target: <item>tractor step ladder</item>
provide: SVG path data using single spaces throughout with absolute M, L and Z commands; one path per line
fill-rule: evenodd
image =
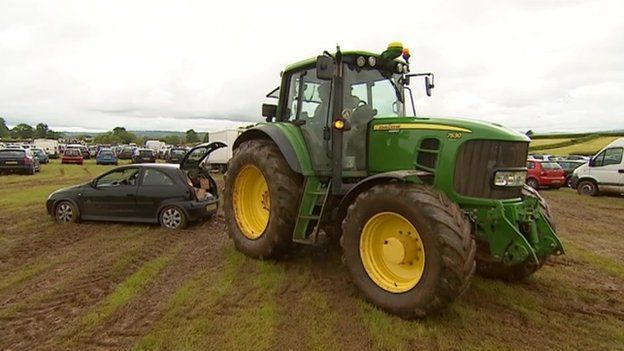
M 320 225 L 328 198 L 330 193 L 330 183 L 325 185 L 316 177 L 306 177 L 305 181 L 304 190 L 298 211 L 297 219 L 293 235 L 293 241 L 300 243 L 313 244 L 317 242 Z M 315 225 L 310 233 L 309 231 L 310 225 Z

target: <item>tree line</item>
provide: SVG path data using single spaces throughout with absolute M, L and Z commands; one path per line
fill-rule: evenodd
M 21 123 L 12 128 L 8 128 L 4 119 L 0 116 L 0 139 L 16 139 L 23 140 L 44 138 L 47 139 L 57 139 L 65 137 L 63 133 L 54 131 L 48 128 L 48 124 L 40 123 L 33 127 L 25 123 Z M 109 131 L 97 134 L 93 138 L 93 142 L 99 144 L 123 144 L 136 143 L 140 145 L 144 144 L 146 140 L 155 139 L 148 136 L 144 136 L 140 137 L 133 133 L 128 131 L 123 127 L 116 127 Z M 183 136 L 172 134 L 159 139 L 168 144 L 174 145 L 185 144 L 193 144 L 202 141 L 207 143 L 209 139 L 209 134 L 205 133 L 201 141 L 200 139 L 200 135 L 192 129 L 188 129 Z M 91 139 L 92 138 L 85 134 L 71 138 L 79 140 Z
M 10 129 L 6 124 L 4 118 L 0 117 L 0 138 L 5 139 L 11 138 L 12 139 L 37 139 L 39 138 L 56 139 L 63 137 L 63 133 L 54 131 L 50 129 L 46 123 L 39 123 L 34 127 L 31 126 L 25 123 L 21 123 Z

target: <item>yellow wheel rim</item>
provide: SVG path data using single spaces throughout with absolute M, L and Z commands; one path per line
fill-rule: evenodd
M 365 224 L 361 234 L 360 243 L 360 254 L 363 265 L 369 277 L 380 287 L 387 291 L 394 293 L 403 293 L 413 288 L 420 280 L 424 272 L 425 260 L 425 253 L 421 237 L 413 224 L 404 217 L 394 212 L 381 212 L 370 218 Z
M 246 165 L 237 175 L 234 183 L 233 198 L 233 207 L 237 223 L 240 229 L 245 236 L 250 239 L 256 239 L 262 236 L 268 224 L 270 211 L 270 199 L 268 185 L 264 176 L 258 168 L 252 165 Z

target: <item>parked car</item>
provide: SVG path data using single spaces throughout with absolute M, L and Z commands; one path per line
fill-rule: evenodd
M 547 161 L 543 161 L 532 159 L 527 160 L 527 171 L 526 184 L 532 188 L 537 190 L 541 187 L 548 187 L 558 189 L 565 184 L 565 172 L 558 163 Z
M 222 142 L 198 145 L 192 152 L 200 157 L 184 159 L 180 166 L 165 164 L 140 164 L 120 166 L 99 176 L 87 183 L 54 191 L 48 198 L 46 204 L 47 212 L 61 223 L 77 222 L 81 220 L 97 220 L 159 223 L 166 229 L 181 229 L 189 222 L 217 212 L 219 197 L 217 184 L 202 164 L 212 151 L 225 146 Z
M 84 159 L 80 149 L 72 148 L 67 148 L 63 153 L 61 161 L 62 164 L 78 164 L 82 165 Z
M 580 160 L 563 160 L 556 162 L 560 165 L 564 172 L 565 176 L 565 185 L 569 187 L 571 187 L 571 180 L 573 171 L 577 168 L 586 163 L 586 161 Z
M 77 149 L 81 152 L 83 159 L 90 159 L 91 156 L 90 155 L 89 149 L 85 146 L 81 144 L 68 144 L 66 147 L 66 149 L 73 148 L 73 149 Z
M 33 155 L 31 151 L 19 148 L 8 148 L 0 150 L 0 172 L 5 173 L 5 172 L 12 173 L 23 173 L 33 175 L 40 170 L 40 164 L 37 158 Z
M 576 161 L 581 161 L 588 162 L 590 158 L 591 157 L 580 155 L 570 155 L 566 157 L 565 156 L 565 160 Z
M 175 147 L 170 149 L 168 154 L 166 156 L 166 162 L 169 163 L 180 163 L 182 159 L 183 159 L 187 152 L 187 150 L 188 149 Z
M 151 149 L 147 148 L 139 148 L 134 151 L 132 158 L 132 163 L 136 164 L 137 163 L 155 163 L 156 161 L 156 156 L 155 152 Z
M 99 165 L 105 165 L 109 164 L 118 165 L 118 161 L 116 156 L 112 150 L 107 148 L 101 148 L 96 157 L 96 164 Z
M 619 138 L 608 145 L 598 153 L 592 157 L 590 161 L 574 170 L 571 181 L 571 187 L 577 190 L 578 194 L 595 196 L 602 192 L 624 193 L 624 162 L 623 158 L 624 146 L 624 138 Z
M 49 163 L 49 157 L 47 153 L 43 150 L 39 148 L 32 148 L 30 149 L 31 151 L 35 158 L 36 157 L 40 164 L 45 164 Z
M 130 146 L 125 146 L 127 147 L 124 147 L 118 152 L 117 157 L 120 159 L 132 159 L 132 156 L 134 152 L 135 148 Z

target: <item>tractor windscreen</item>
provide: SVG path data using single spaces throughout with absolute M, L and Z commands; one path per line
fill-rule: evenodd
M 345 86 L 344 107 L 355 110 L 359 108 L 368 110 L 368 114 L 373 114 L 369 117 L 400 117 L 405 116 L 404 100 L 403 93 L 403 87 L 400 81 L 401 74 L 391 74 L 385 75 L 376 69 L 359 68 L 354 65 L 346 64 L 344 71 Z

